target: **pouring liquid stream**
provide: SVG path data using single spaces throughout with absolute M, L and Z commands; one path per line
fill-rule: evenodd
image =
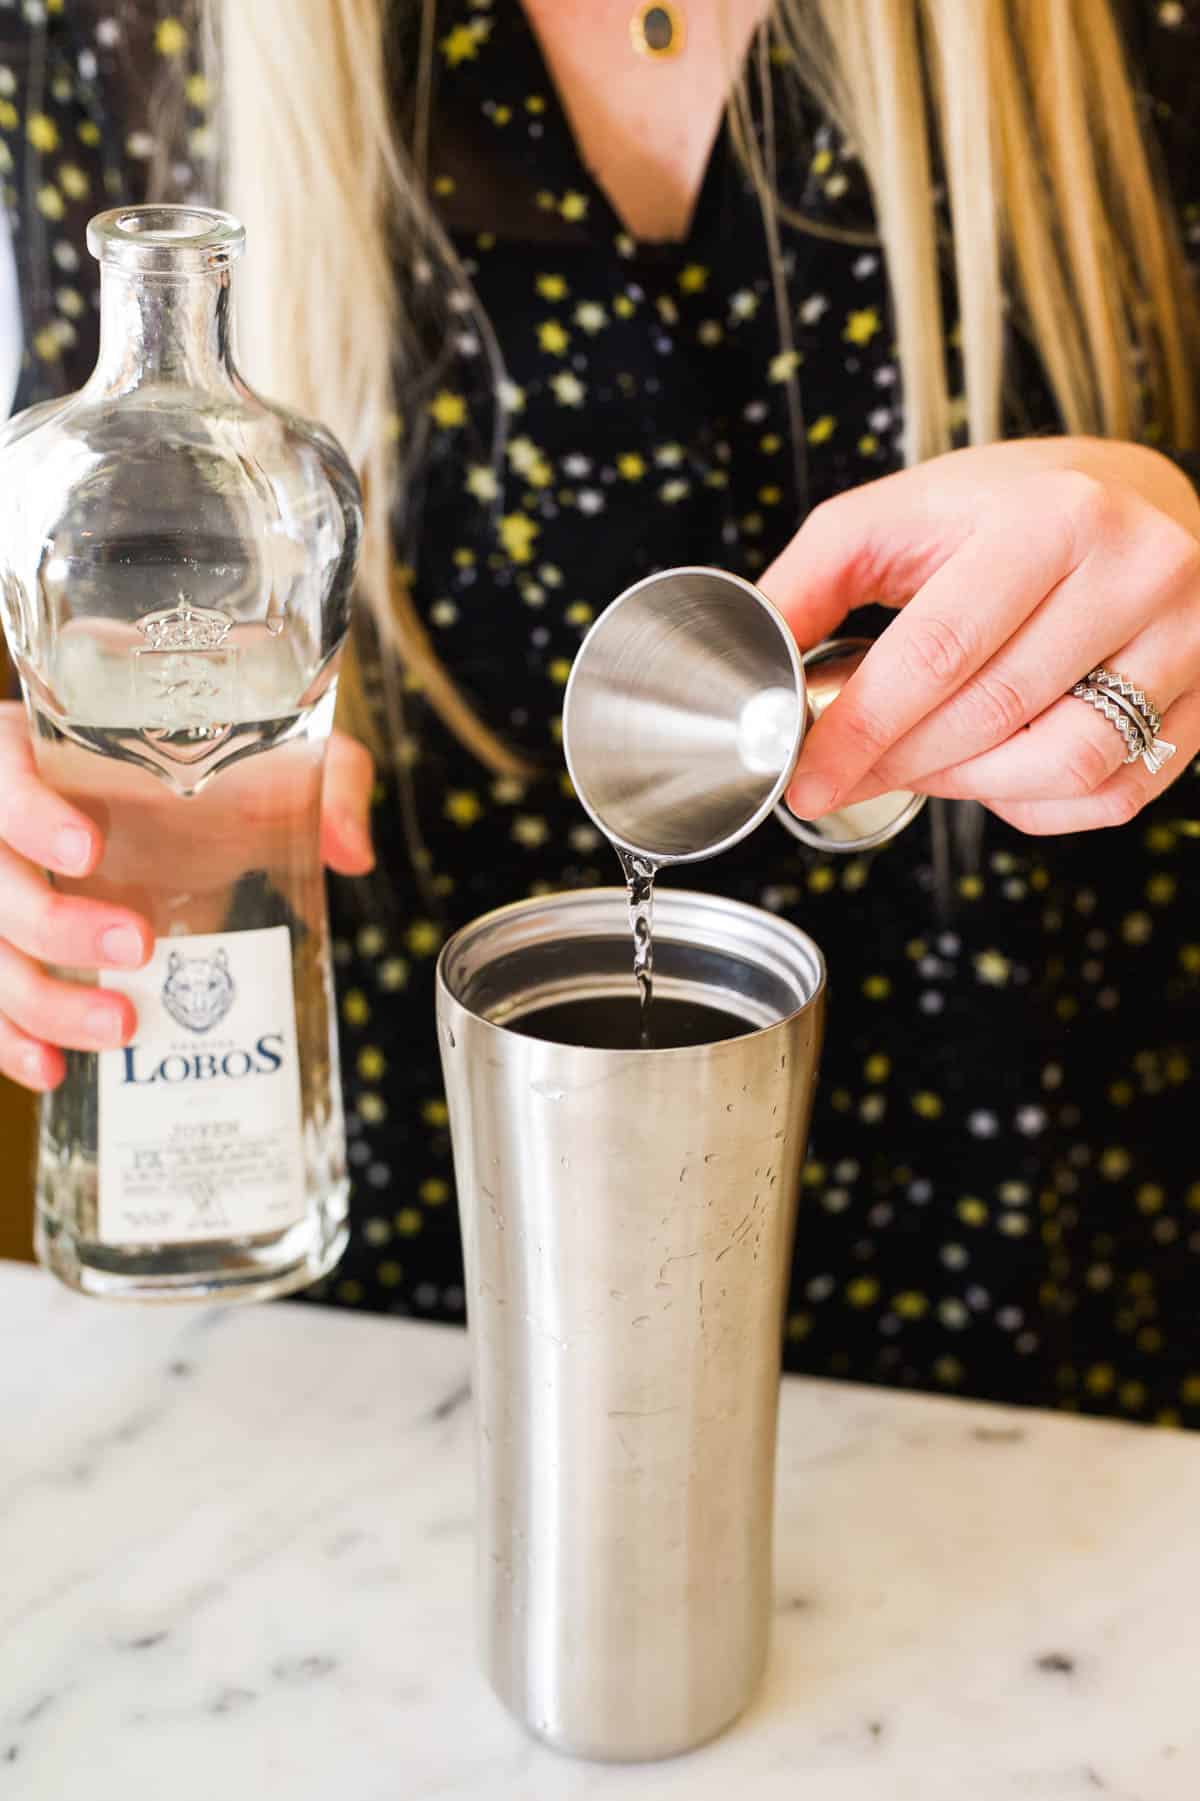
M 619 849 L 618 854 L 624 872 L 628 894 L 629 917 L 634 946 L 633 971 L 640 998 L 640 1044 L 643 1049 L 652 1046 L 653 956 L 653 891 L 658 865 L 649 858 Z

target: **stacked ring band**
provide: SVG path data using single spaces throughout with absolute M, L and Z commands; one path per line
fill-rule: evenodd
M 1130 702 L 1143 717 L 1152 737 L 1160 731 L 1161 718 L 1157 709 L 1145 692 L 1123 676 L 1100 665 L 1086 677 L 1087 682 L 1114 690 Z
M 1140 757 L 1150 774 L 1157 774 L 1176 751 L 1175 745 L 1157 736 L 1162 723 L 1159 710 L 1143 689 L 1118 672 L 1099 665 L 1071 690 L 1072 696 L 1085 701 L 1111 723 L 1121 736 L 1126 746 L 1125 764 L 1133 764 Z

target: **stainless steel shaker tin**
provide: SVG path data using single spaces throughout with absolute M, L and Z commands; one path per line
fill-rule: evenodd
M 593 624 L 575 660 L 564 701 L 563 746 L 573 786 L 588 815 L 614 844 L 659 866 L 711 858 L 742 840 L 772 812 L 793 836 L 814 848 L 851 854 L 886 842 L 915 817 L 926 798 L 906 792 L 891 793 L 812 821 L 797 820 L 782 801 L 806 732 L 863 660 L 869 640 L 827 640 L 801 657 L 788 625 L 768 598 L 745 578 L 706 566 L 683 566 L 648 576 L 620 594 Z
M 517 903 L 468 924 L 445 945 L 438 966 L 438 1020 L 464 1248 L 475 1429 L 477 1601 L 483 1668 L 500 1699 L 529 1730 L 561 1751 L 598 1760 L 649 1760 L 688 1751 L 723 1730 L 750 1702 L 764 1669 L 772 1611 L 773 1484 L 781 1345 L 801 1169 L 818 1069 L 825 993 L 824 963 L 815 942 L 777 916 L 722 898 L 668 888 L 655 901 L 656 994 L 705 1001 L 741 1015 L 754 1029 L 728 1041 L 682 1048 L 614 1050 L 565 1045 L 507 1029 L 532 1010 L 569 998 L 632 998 L 627 896 L 618 889 L 566 892 Z

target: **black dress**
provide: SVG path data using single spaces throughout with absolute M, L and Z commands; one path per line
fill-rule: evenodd
M 384 884 L 332 883 L 355 1220 L 351 1249 L 320 1297 L 340 1304 L 459 1321 L 464 1302 L 445 1111 L 432 1024 L 433 959 L 447 932 L 484 909 L 533 892 L 615 881 L 616 863 L 570 796 L 557 746 L 562 689 L 580 636 L 602 605 L 637 576 L 673 562 L 714 562 L 754 576 L 821 498 L 897 467 L 902 407 L 885 278 L 861 171 L 820 116 L 791 117 L 786 198 L 809 222 L 850 232 L 852 242 L 793 224 L 783 230 L 803 420 L 795 440 L 759 211 L 724 130 L 714 149 L 686 243 L 635 244 L 587 173 L 518 0 L 442 0 L 438 31 L 432 194 L 504 352 L 507 438 L 495 466 L 492 377 L 469 308 L 451 293 L 451 353 L 416 404 L 431 438 L 411 559 L 418 605 L 435 646 L 480 714 L 543 772 L 525 782 L 490 776 L 411 695 L 411 810 L 388 784 L 375 819 Z M 801 1214 L 786 1354 L 791 1369 L 1200 1425 L 1200 1164 L 1193 1125 L 1200 1063 L 1200 931 L 1194 903 L 1200 847 L 1200 780 L 1194 767 L 1124 831 L 1031 841 L 988 817 L 978 858 L 951 844 L 948 882 L 935 880 L 931 810 L 892 847 L 850 860 L 807 854 L 773 823 L 690 880 L 787 914 L 815 936 L 829 958 L 830 1022 Z M 0 10 L 0 167 L 9 162 L 31 353 L 20 400 L 78 382 L 94 349 L 93 281 L 81 253 L 83 221 L 113 192 L 137 197 L 139 170 L 163 149 L 136 110 L 148 58 L 186 59 L 189 25 L 141 5 L 102 18 L 77 5 L 30 25 Z M 1200 91 L 1200 4 L 1143 4 L 1129 10 L 1134 44 L 1188 230 L 1200 236 L 1194 95 Z M 1015 343 L 1013 431 L 1057 429 L 1031 354 Z M 211 143 L 203 85 L 193 78 L 183 191 L 202 186 Z

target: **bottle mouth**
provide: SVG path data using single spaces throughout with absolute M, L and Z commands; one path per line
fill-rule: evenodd
M 170 205 L 141 205 L 108 210 L 92 218 L 87 229 L 88 250 L 102 263 L 140 273 L 177 274 L 203 273 L 228 267 L 243 252 L 245 229 L 233 215 L 215 209 Z

